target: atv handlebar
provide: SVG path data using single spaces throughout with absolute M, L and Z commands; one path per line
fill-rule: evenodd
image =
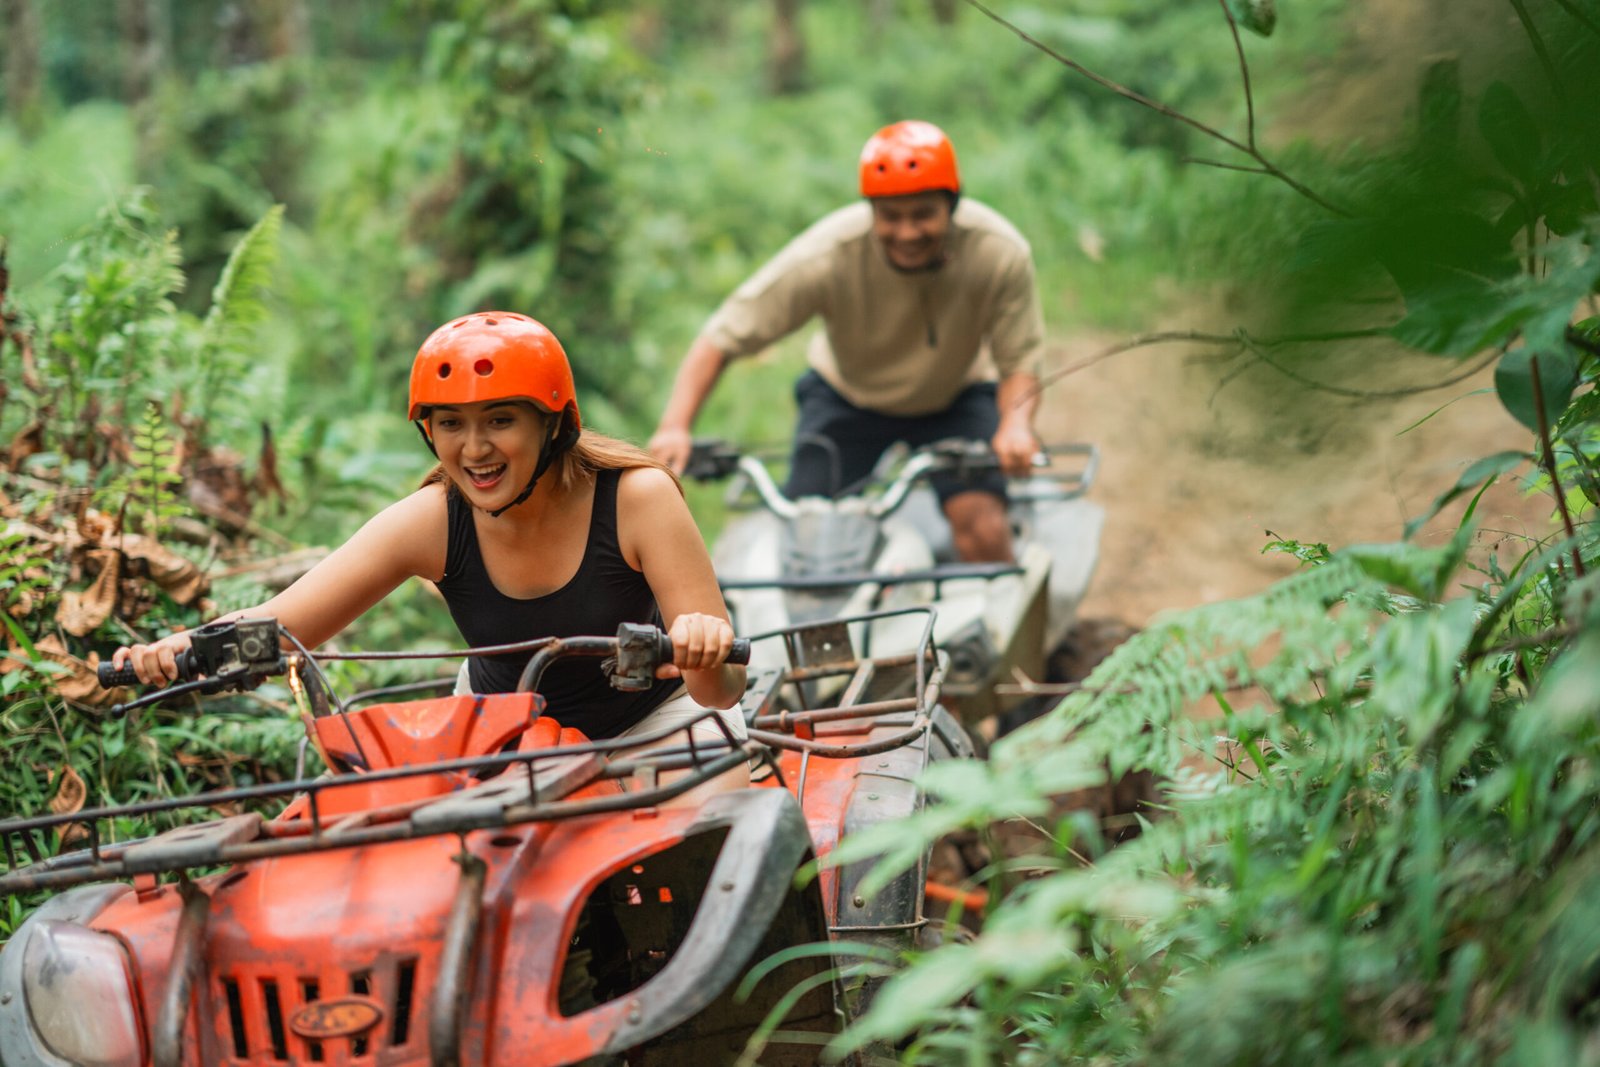
M 288 664 L 281 647 L 281 629 L 274 618 L 214 622 L 192 631 L 192 645 L 177 655 L 178 678 L 173 684 L 111 709 L 114 716 L 185 693 L 253 689 L 266 677 L 287 673 Z M 588 637 L 541 639 L 518 646 L 498 646 L 493 652 L 533 651 L 519 683 L 518 691 L 535 690 L 546 666 L 558 659 L 573 655 L 613 657 L 605 666 L 615 688 L 637 692 L 654 685 L 656 668 L 673 660 L 673 648 L 669 636 L 654 625 L 623 623 L 614 638 Z M 108 662 L 98 665 L 97 678 L 104 689 L 140 682 L 132 667 L 115 668 Z M 727 663 L 748 664 L 750 655 L 750 640 L 735 638 Z M 324 658 L 361 658 L 361 654 L 333 653 Z
M 655 670 L 673 660 L 673 648 L 669 635 L 653 625 L 622 623 L 615 638 L 576 637 L 557 639 L 540 648 L 529 661 L 518 681 L 516 692 L 536 691 L 546 668 L 557 659 L 569 656 L 610 656 L 605 666 L 613 687 L 620 690 L 636 692 L 650 688 L 656 681 Z M 726 662 L 741 665 L 749 662 L 751 648 L 749 639 L 735 639 Z
M 867 505 L 867 511 L 875 520 L 889 516 L 903 505 L 918 481 L 940 471 L 996 470 L 999 462 L 986 442 L 952 439 L 932 443 L 914 451 L 882 493 Z M 705 481 L 725 478 L 736 473 L 742 474 L 768 511 L 783 519 L 796 519 L 801 510 L 796 501 L 784 495 L 759 457 L 739 453 L 725 442 L 713 440 L 696 440 L 684 476 Z M 1056 474 L 1042 493 L 1032 479 L 1014 480 L 1009 492 L 1019 498 L 1040 499 L 1048 497 L 1063 499 L 1081 495 L 1089 489 L 1098 470 L 1099 449 L 1090 443 L 1048 445 L 1033 457 L 1033 467 L 1048 472 L 1055 456 L 1083 456 L 1083 466 L 1078 470 Z

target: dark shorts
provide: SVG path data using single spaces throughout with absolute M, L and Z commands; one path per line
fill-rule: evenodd
M 837 496 L 855 487 L 870 474 L 884 451 L 897 442 L 904 442 L 913 448 L 949 438 L 990 441 L 999 426 L 996 384 L 979 382 L 964 389 L 946 410 L 922 416 L 892 416 L 854 406 L 813 371 L 808 371 L 797 381 L 794 391 L 798 415 L 790 472 L 784 491 L 791 500 L 802 496 Z M 960 475 L 936 474 L 929 481 L 941 503 L 965 491 L 986 491 L 1005 500 L 1006 480 L 997 468 Z

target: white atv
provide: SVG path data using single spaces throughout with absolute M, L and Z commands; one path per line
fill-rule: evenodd
M 950 654 L 943 694 L 969 726 L 1006 710 L 1013 702 L 996 695 L 995 685 L 1044 677 L 1047 656 L 1066 635 L 1095 567 L 1104 511 L 1085 497 L 1098 468 L 1098 449 L 1088 444 L 1052 445 L 1036 459 L 1033 475 L 1008 482 L 1015 564 L 965 563 L 956 558 L 948 525 L 925 478 L 934 473 L 993 469 L 997 463 L 985 443 L 965 441 L 940 442 L 912 451 L 892 449 L 864 484 L 838 496 L 789 499 L 782 494 L 763 461 L 718 442 L 697 442 L 685 475 L 701 480 L 733 477 L 726 494 L 729 508 L 742 513 L 729 521 L 713 550 L 713 561 L 738 633 L 762 632 L 796 624 L 923 604 L 936 607 L 935 643 Z M 899 616 L 855 623 L 852 638 L 859 648 L 882 655 L 916 648 L 921 622 Z

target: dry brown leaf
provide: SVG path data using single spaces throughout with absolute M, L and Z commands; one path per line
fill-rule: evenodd
M 64 591 L 55 617 L 64 630 L 75 636 L 85 636 L 99 627 L 115 612 L 119 596 L 119 584 L 122 568 L 122 555 L 115 549 L 92 549 L 88 554 L 90 562 L 99 564 L 99 575 L 88 589 Z
M 42 421 L 36 420 L 24 427 L 15 434 L 8 445 L 6 451 L 8 468 L 13 471 L 17 471 L 26 458 L 44 450 L 44 442 L 43 437 L 44 425 Z
M 66 667 L 69 673 L 50 675 L 52 683 L 63 698 L 76 703 L 91 706 L 103 706 L 120 702 L 125 694 L 121 689 L 104 689 L 99 684 L 96 670 L 99 660 L 98 654 L 91 653 L 88 660 L 79 659 L 68 652 L 58 636 L 50 634 L 35 643 L 35 649 L 43 658 Z
M 52 780 L 58 782 L 58 787 L 47 805 L 53 814 L 75 814 L 84 807 L 88 793 L 87 787 L 82 778 L 70 765 L 63 765 L 59 774 L 52 775 Z M 61 845 L 66 847 L 89 836 L 87 828 L 83 824 L 71 823 L 55 828 Z
M 232 450 L 222 446 L 212 446 L 196 453 L 189 468 L 191 475 L 185 488 L 189 501 L 200 513 L 217 518 L 237 517 L 248 518 L 254 503 L 243 470 L 243 458 Z
M 96 547 L 109 544 L 119 531 L 119 525 L 115 517 L 89 507 L 90 497 L 87 493 L 77 497 L 77 506 L 75 516 L 75 529 L 82 543 Z M 69 542 L 70 548 L 76 546 Z
M 254 481 L 254 487 L 260 496 L 275 499 L 277 503 L 277 510 L 281 514 L 289 494 L 280 479 L 277 467 L 277 455 L 269 424 L 263 420 L 261 424 L 262 442 L 257 472 Z
M 197 565 L 167 548 L 154 538 L 137 534 L 128 534 L 122 541 L 123 552 L 135 566 L 129 569 L 141 570 L 180 605 L 188 605 L 209 590 L 209 579 Z
M 57 789 L 47 805 L 53 814 L 71 814 L 80 811 L 86 802 L 88 792 L 87 787 L 80 775 L 69 765 L 63 765 L 58 773 L 52 775 L 52 781 L 57 783 Z

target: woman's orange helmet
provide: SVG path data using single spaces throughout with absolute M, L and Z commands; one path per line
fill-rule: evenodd
M 909 119 L 884 127 L 872 136 L 863 148 L 860 159 L 860 193 L 867 198 L 896 196 L 939 190 L 960 195 L 960 182 L 955 153 L 951 142 L 942 130 L 930 123 Z
M 544 325 L 526 316 L 507 312 L 481 312 L 460 317 L 439 327 L 426 339 L 416 355 L 411 372 L 408 419 L 419 421 L 426 407 L 443 404 L 461 404 L 501 399 L 527 399 L 548 412 L 570 412 L 565 420 L 574 436 L 581 425 L 571 368 L 560 342 Z

